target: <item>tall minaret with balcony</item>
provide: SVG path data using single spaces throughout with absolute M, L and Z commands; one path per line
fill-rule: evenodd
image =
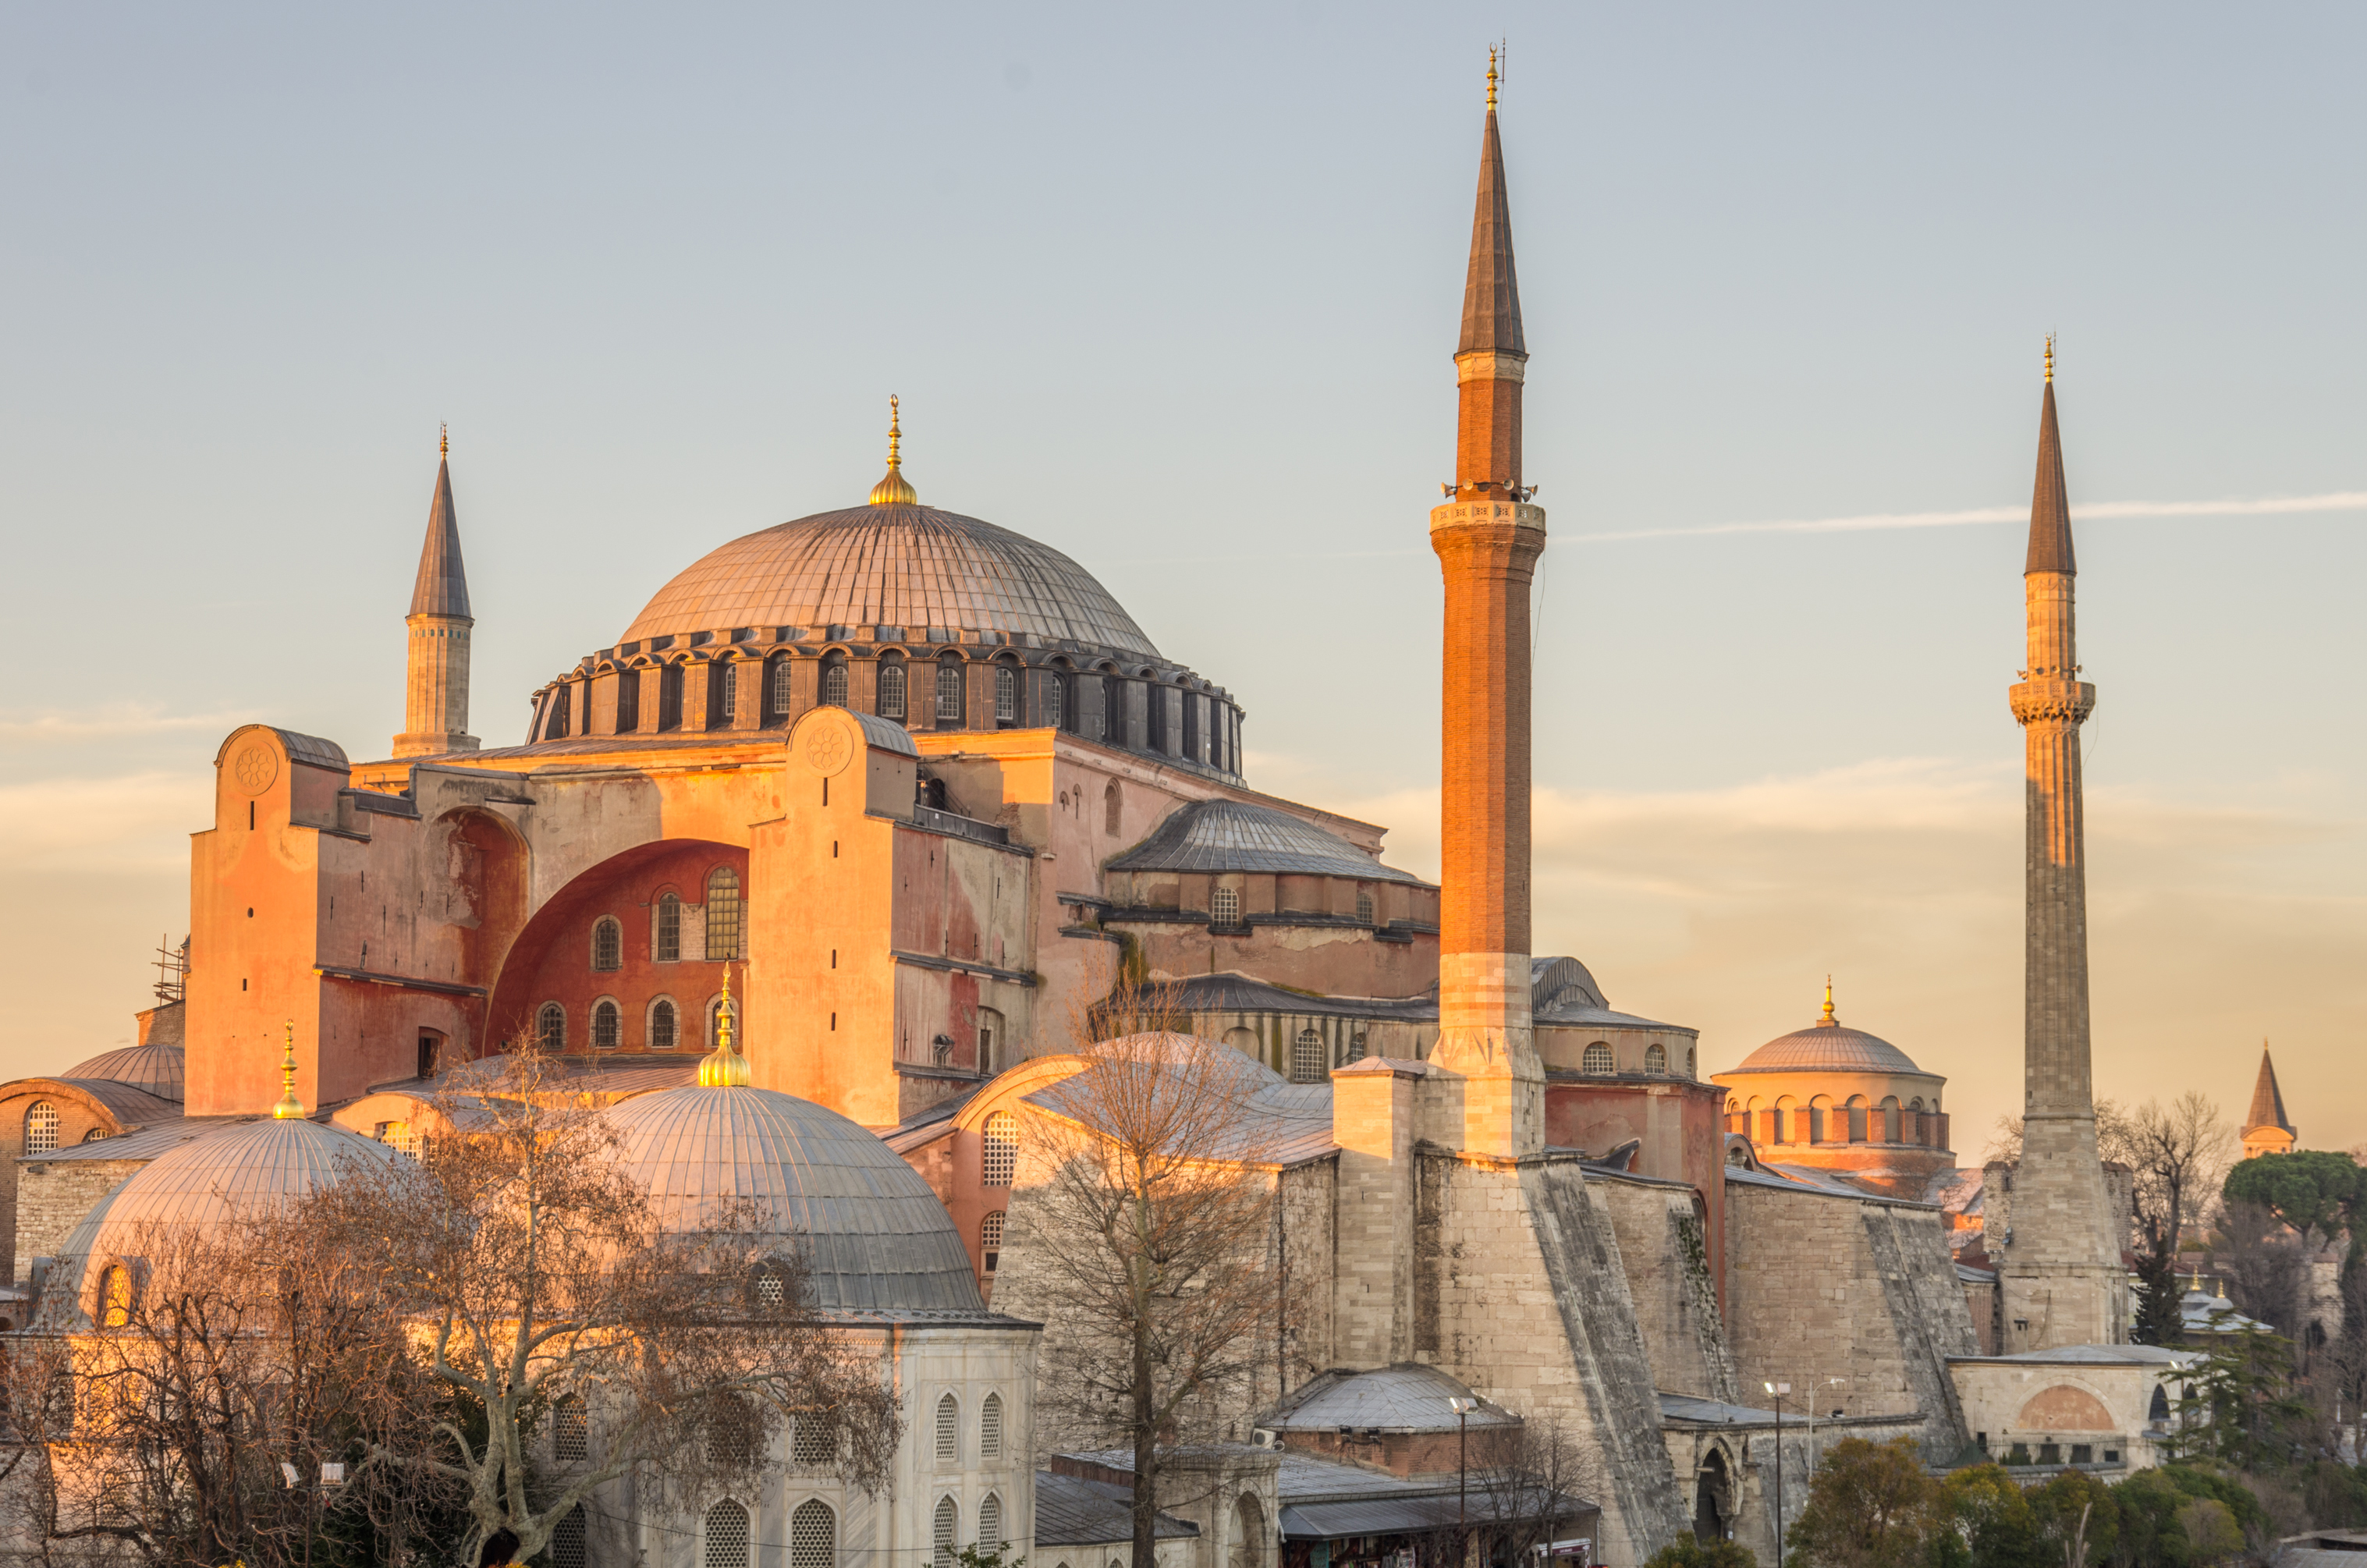
M 439 468 L 407 623 L 405 730 L 393 739 L 392 755 L 399 758 L 479 750 L 480 739 L 466 733 L 468 724 L 471 616 L 448 468 L 448 434 L 439 437 Z
M 2099 1155 L 2091 1075 L 2080 731 L 2095 703 L 2094 686 L 2080 681 L 2075 634 L 2075 562 L 2053 378 L 2053 342 L 2049 339 L 2034 494 L 2024 577 L 2028 666 L 2010 697 L 2026 741 L 2025 1109 L 2022 1155 L 2015 1179 L 2010 1242 L 1999 1259 L 2008 1352 L 2126 1341 L 2126 1271 Z
M 1530 1004 L 1531 886 L 1531 583 L 1546 538 L 1546 517 L 1522 485 L 1522 402 L 1526 351 L 1519 303 L 1506 180 L 1496 111 L 1497 62 L 1491 51 L 1481 162 L 1456 366 L 1459 395 L 1456 478 L 1449 501 L 1431 511 L 1430 539 L 1441 563 L 1444 585 L 1440 1036 L 1429 1057 L 1443 1092 L 1459 1099 L 1459 1145 L 1469 1151 L 1509 1157 L 1543 1147 L 1544 1073 L 1534 1046 Z M 1437 1135 L 1453 1137 L 1451 1110 Z

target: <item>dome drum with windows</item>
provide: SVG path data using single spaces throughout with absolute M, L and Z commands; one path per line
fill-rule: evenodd
M 922 503 L 903 475 L 893 431 L 889 471 L 864 505 L 802 517 L 720 545 L 684 570 L 653 596 L 615 645 L 588 657 L 536 693 L 528 744 L 601 750 L 600 741 L 657 744 L 784 730 L 816 705 L 848 706 L 922 732 L 1046 728 L 1239 778 L 1243 712 L 1226 691 L 1165 658 L 1107 590 L 1068 555 L 996 525 Z
M 1734 1067 L 1710 1077 L 1726 1093 L 1727 1131 L 1750 1137 L 1763 1160 L 1852 1170 L 1862 1176 L 1889 1173 L 1907 1182 L 1954 1167 L 1947 1116 L 1942 1107 L 1945 1078 L 1923 1070 L 1901 1049 L 1884 1039 L 1839 1022 L 1829 982 L 1821 1016 L 1812 1025 L 1767 1042 Z

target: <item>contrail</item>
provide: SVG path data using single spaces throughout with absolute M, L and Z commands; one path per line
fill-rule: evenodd
M 1844 532 L 1920 528 L 2026 521 L 2028 507 L 1986 507 L 1948 511 L 1869 514 L 1818 519 L 1750 522 L 1574 536 L 1580 542 L 1605 542 L 1739 534 Z M 2257 515 L 2323 513 L 2367 509 L 2367 491 L 2343 491 L 2307 496 L 2197 502 L 2112 501 L 2073 506 L 2074 519 Z

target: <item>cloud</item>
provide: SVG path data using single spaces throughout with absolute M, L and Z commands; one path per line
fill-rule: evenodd
M 244 713 L 172 716 L 153 705 L 123 704 L 90 712 L 49 712 L 28 717 L 0 717 L 0 741 L 20 746 L 71 745 L 94 740 L 196 730 L 224 733 L 255 716 Z
M 1728 523 L 1694 526 L 1577 535 L 1578 542 L 1608 542 L 1742 534 L 1809 534 L 1906 529 L 2025 522 L 2030 514 L 2028 507 L 1999 506 L 1954 510 L 1866 514 L 1813 519 Z M 2367 491 L 2342 491 L 2306 496 L 2186 502 L 2122 501 L 2074 505 L 2074 520 L 2197 516 L 2256 516 L 2367 510 Z

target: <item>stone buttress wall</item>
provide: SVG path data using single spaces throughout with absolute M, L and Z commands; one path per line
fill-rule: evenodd
M 1590 1174 L 1589 1187 L 1610 1215 L 1658 1390 L 1731 1402 L 1736 1400 L 1736 1379 L 1712 1275 L 1705 1225 L 1693 1189 Z

